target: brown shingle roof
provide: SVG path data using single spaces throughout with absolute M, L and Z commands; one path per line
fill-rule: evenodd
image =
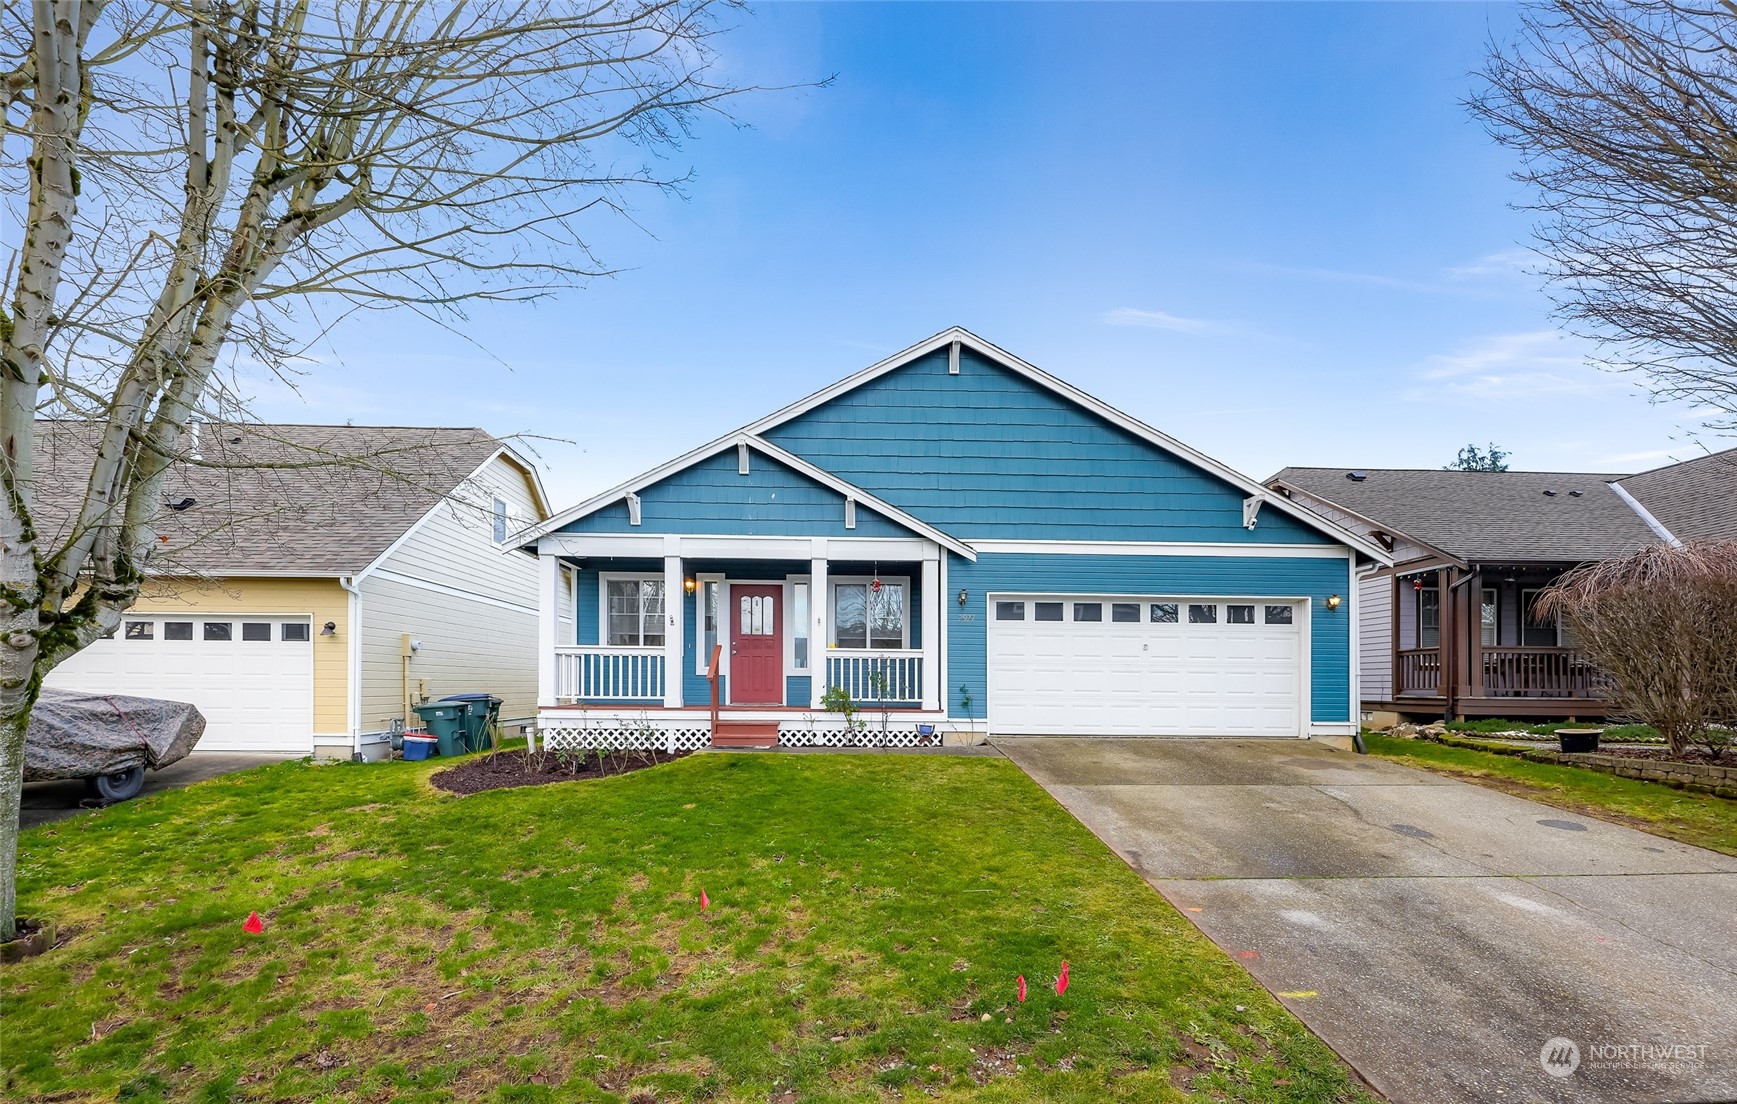
M 167 476 L 157 530 L 164 538 L 146 564 L 150 574 L 221 577 L 260 574 L 345 575 L 362 570 L 444 498 L 468 503 L 465 480 L 503 445 L 481 429 L 204 423 L 199 430 L 199 463 L 176 463 Z M 97 427 L 85 421 L 39 421 L 34 512 L 39 532 L 55 546 L 66 538 L 89 472 Z M 193 503 L 178 511 L 167 506 L 188 499 Z
M 1715 537 L 1737 538 L 1737 448 L 1623 478 L 1620 482 L 1656 519 L 1680 539 Z
M 1528 472 L 1470 472 L 1437 470 L 1316 468 L 1293 467 L 1280 471 L 1270 481 L 1327 501 L 1467 562 L 1571 563 L 1598 560 L 1625 553 L 1659 539 L 1607 484 L 1623 477 L 1613 474 Z M 1348 477 L 1353 470 L 1367 475 L 1360 481 Z

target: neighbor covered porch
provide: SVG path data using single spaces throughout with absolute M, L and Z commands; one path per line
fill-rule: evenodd
M 1462 718 L 1497 717 L 1603 717 L 1609 709 L 1608 676 L 1588 659 L 1565 623 L 1539 615 L 1535 607 L 1540 595 L 1573 564 L 1402 564 L 1393 574 L 1392 633 L 1393 701 L 1375 704 L 1401 712 L 1436 713 Z
M 865 538 L 581 534 L 556 532 L 538 541 L 540 571 L 539 728 L 610 733 L 615 741 L 698 747 L 713 742 L 719 723 L 760 742 L 833 742 L 849 730 L 880 730 L 894 743 L 938 737 L 944 669 L 941 644 L 942 546 L 921 536 Z

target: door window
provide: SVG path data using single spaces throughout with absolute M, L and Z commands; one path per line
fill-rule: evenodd
M 744 595 L 739 598 L 738 607 L 739 620 L 738 636 L 769 636 L 776 634 L 776 615 L 773 597 L 764 595 Z

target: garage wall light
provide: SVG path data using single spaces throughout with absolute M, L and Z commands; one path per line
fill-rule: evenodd
M 1328 610 L 1336 610 L 1340 607 L 1342 600 L 1340 595 L 1336 594 L 1331 594 L 1325 600 L 1325 605 Z
M 324 623 L 321 632 L 321 636 L 335 636 L 336 625 L 334 621 L 328 621 Z
M 962 588 L 958 593 L 957 600 L 958 604 L 962 607 L 966 605 L 968 600 L 967 590 Z

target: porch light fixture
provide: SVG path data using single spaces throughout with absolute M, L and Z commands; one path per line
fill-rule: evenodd
M 1325 600 L 1325 605 L 1328 610 L 1337 610 L 1340 606 L 1342 602 L 1341 596 L 1337 594 L 1331 594 Z
M 695 593 L 697 587 L 697 583 L 695 577 L 686 577 L 683 584 L 685 592 L 690 595 Z
M 968 597 L 967 590 L 962 588 L 959 592 L 957 598 L 958 604 L 962 607 L 967 604 Z
M 321 636 L 335 636 L 336 625 L 334 621 L 328 621 L 324 623 L 321 632 Z

